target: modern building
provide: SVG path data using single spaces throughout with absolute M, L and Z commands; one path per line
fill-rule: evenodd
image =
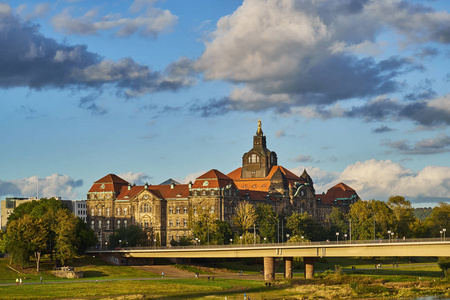
M 213 169 L 198 177 L 193 183 L 183 184 L 170 180 L 158 185 L 134 185 L 113 174 L 109 174 L 94 183 L 87 194 L 87 222 L 97 233 L 100 245 L 104 245 L 115 230 L 135 223 L 152 233 L 152 239 L 165 246 L 172 240 L 179 240 L 182 236 L 191 237 L 188 224 L 190 216 L 195 216 L 202 211 L 207 211 L 222 220 L 231 222 L 232 216 L 238 204 L 244 200 L 253 204 L 264 203 L 272 205 L 277 213 L 289 215 L 294 212 L 306 212 L 319 222 L 324 222 L 333 207 L 337 207 L 347 212 L 350 204 L 356 202 L 359 198 L 355 190 L 342 183 L 336 185 L 323 194 L 316 195 L 313 181 L 305 169 L 301 177 L 278 165 L 277 154 L 267 148 L 266 138 L 262 130 L 261 121 L 259 121 L 257 131 L 253 138 L 253 147 L 242 156 L 242 166 L 226 175 L 217 170 Z

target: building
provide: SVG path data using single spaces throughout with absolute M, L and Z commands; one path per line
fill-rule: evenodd
M 347 213 L 350 204 L 356 202 L 359 198 L 355 190 L 342 183 L 336 185 L 323 194 L 316 195 L 313 181 L 305 169 L 301 177 L 278 165 L 277 154 L 267 148 L 266 138 L 262 130 L 261 121 L 259 121 L 257 130 L 253 140 L 253 147 L 242 156 L 242 166 L 226 175 L 217 170 L 213 169 L 198 177 L 193 183 L 183 184 L 170 180 L 157 185 L 146 184 L 141 186 L 134 185 L 113 174 L 109 174 L 94 183 L 87 194 L 86 206 L 88 225 L 97 232 L 100 245 L 105 245 L 116 229 L 136 224 L 149 231 L 150 237 L 155 242 L 166 245 L 172 240 L 178 240 L 182 237 L 192 237 L 188 225 L 190 215 L 194 216 L 201 211 L 207 211 L 216 215 L 219 219 L 230 222 L 236 207 L 242 201 L 248 201 L 253 204 L 264 203 L 272 205 L 278 214 L 289 215 L 294 212 L 309 213 L 317 222 L 323 222 L 335 206 Z

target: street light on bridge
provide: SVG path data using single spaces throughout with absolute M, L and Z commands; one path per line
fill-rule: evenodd
M 286 234 L 286 239 L 287 237 L 286 242 L 288 242 L 289 238 L 289 234 Z
M 394 232 L 391 232 L 391 239 L 393 243 L 394 236 Z
M 446 228 L 443 228 L 442 231 L 443 231 L 443 235 L 444 241 L 446 240 L 445 236 L 446 230 Z
M 244 237 L 241 236 L 239 237 L 240 241 L 240 245 L 242 246 L 242 238 Z
M 388 234 L 389 244 L 390 242 L 391 230 L 388 230 Z
M 347 241 L 347 234 L 344 234 L 345 242 Z
M 443 232 L 444 231 L 440 230 L 440 239 L 442 242 L 443 238 L 442 240 L 443 236 Z
M 337 242 L 338 245 L 339 241 L 339 239 L 338 241 L 339 237 L 339 232 L 336 232 Z

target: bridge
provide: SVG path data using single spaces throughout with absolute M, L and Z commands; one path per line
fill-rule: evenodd
M 226 245 L 159 247 L 140 247 L 120 248 L 113 250 L 92 249 L 87 252 L 96 255 L 118 257 L 122 259 L 165 258 L 185 259 L 198 258 L 252 258 L 259 257 L 264 258 L 264 278 L 269 281 L 274 279 L 275 273 L 275 262 L 276 258 L 282 258 L 284 263 L 284 276 L 292 279 L 293 269 L 293 257 L 304 257 L 305 278 L 314 278 L 314 258 L 319 257 L 442 257 L 450 257 L 450 241 L 444 241 L 440 239 L 408 239 L 406 240 L 394 240 L 350 241 L 294 243 Z

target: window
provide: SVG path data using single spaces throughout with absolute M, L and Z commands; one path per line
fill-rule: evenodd
M 148 213 L 149 211 L 149 205 L 148 203 L 144 203 L 141 207 L 141 213 Z
M 123 214 L 126 215 L 127 215 L 128 211 L 128 208 L 124 208 L 123 210 Z
M 144 227 L 147 228 L 149 227 L 149 223 L 146 219 L 144 222 Z
M 116 211 L 116 215 L 119 216 L 120 214 L 120 208 L 117 208 Z
M 102 228 L 102 222 L 100 219 L 98 222 L 98 228 Z
M 213 205 L 211 208 L 211 213 L 214 214 L 215 212 L 215 208 Z
M 91 223 L 91 229 L 95 229 L 95 221 L 92 220 Z
M 180 237 L 178 233 L 177 232 L 176 239 L 177 237 L 177 241 L 181 240 L 180 239 Z
M 92 207 L 91 212 L 91 216 L 94 216 L 95 215 L 95 211 Z
M 169 207 L 169 214 L 173 214 L 173 207 Z
M 117 227 L 115 228 L 120 229 L 120 222 L 121 224 L 120 220 L 117 220 Z
M 195 205 L 194 210 L 194 214 L 197 214 L 197 207 Z
M 256 154 L 251 154 L 248 158 L 248 162 L 251 163 L 258 163 L 259 161 L 259 156 Z
M 124 228 L 127 228 L 127 220 L 124 220 L 123 225 L 124 223 Z
M 173 221 L 171 220 L 169 220 L 169 227 L 173 227 Z
M 187 220 L 185 219 L 183 219 L 183 226 L 186 227 L 187 227 Z
M 100 207 L 98 210 L 98 216 L 101 216 L 102 214 L 102 210 Z
M 186 206 L 185 208 L 184 206 L 184 214 L 187 214 L 187 210 L 188 211 Z
M 110 216 L 110 208 L 106 208 L 106 216 Z
M 180 207 L 177 207 L 176 209 L 176 213 L 179 214 L 180 214 Z
M 180 227 L 180 221 L 178 218 L 176 221 L 176 226 L 179 227 Z
M 109 230 L 110 228 L 110 220 L 107 220 L 106 223 L 106 229 Z

